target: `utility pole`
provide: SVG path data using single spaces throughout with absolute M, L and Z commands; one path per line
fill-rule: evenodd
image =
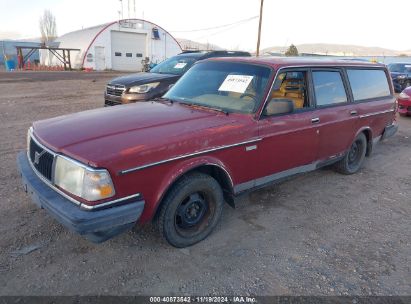
M 259 19 L 258 34 L 257 45 L 256 54 L 257 58 L 259 56 L 260 48 L 260 44 L 261 30 L 262 24 L 263 10 L 263 6 L 264 0 L 261 0 L 260 11 Z

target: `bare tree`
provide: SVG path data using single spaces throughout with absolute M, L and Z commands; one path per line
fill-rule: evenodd
M 41 34 L 41 38 L 44 45 L 48 42 L 54 41 L 57 37 L 56 19 L 55 18 L 53 14 L 49 10 L 45 10 L 43 14 L 44 15 L 40 17 L 40 22 L 39 22 Z

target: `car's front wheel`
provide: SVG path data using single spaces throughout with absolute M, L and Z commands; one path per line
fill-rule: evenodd
M 210 234 L 217 224 L 221 216 L 224 202 L 222 189 L 216 180 L 212 177 L 208 175 L 200 173 L 191 173 L 181 178 L 172 188 L 166 196 L 160 208 L 159 215 L 157 222 L 160 233 L 171 245 L 180 248 L 190 246 L 204 239 Z
M 353 174 L 359 171 L 361 168 L 365 158 L 367 147 L 367 141 L 366 137 L 364 133 L 360 133 L 355 139 L 351 146 L 349 150 L 344 157 L 344 158 L 337 162 L 335 166 L 337 171 L 343 174 Z

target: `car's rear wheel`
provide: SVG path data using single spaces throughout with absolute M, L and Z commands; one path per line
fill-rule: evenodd
M 366 137 L 364 133 L 360 133 L 355 139 L 351 146 L 349 150 L 344 157 L 344 158 L 337 162 L 335 166 L 337 171 L 343 174 L 353 174 L 359 171 L 362 166 L 364 161 L 367 148 L 367 141 Z
M 191 173 L 181 178 L 172 188 L 166 196 L 160 208 L 157 224 L 161 235 L 173 246 L 180 248 L 190 246 L 206 238 L 213 230 L 221 217 L 224 202 L 222 189 L 216 180 L 208 175 L 200 173 Z

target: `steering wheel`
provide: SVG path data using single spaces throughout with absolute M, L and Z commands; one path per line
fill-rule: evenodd
M 245 97 L 250 97 L 253 101 L 257 102 L 257 100 L 256 96 L 252 95 L 254 94 L 248 93 L 244 93 L 241 95 L 240 96 L 241 99 Z

